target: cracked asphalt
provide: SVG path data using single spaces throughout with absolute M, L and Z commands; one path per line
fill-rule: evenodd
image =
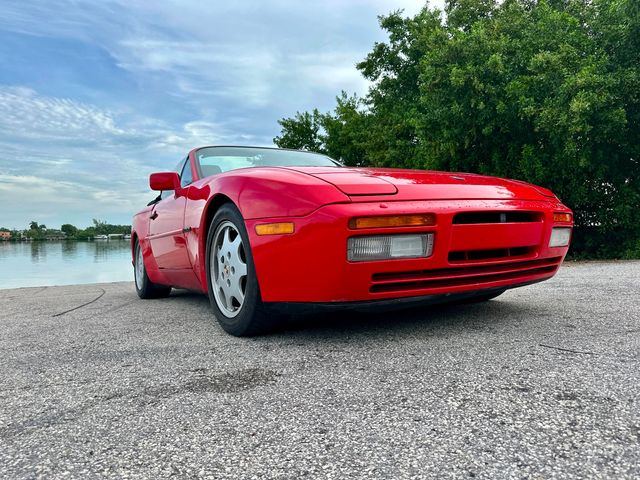
M 298 318 L 277 334 L 245 340 L 228 336 L 217 326 L 204 296 L 178 291 L 166 300 L 139 300 L 131 283 L 0 290 L 0 477 L 9 478 L 353 478 L 640 478 L 640 262 L 567 263 L 553 280 L 508 292 L 485 304 L 428 308 L 375 315 L 347 314 Z

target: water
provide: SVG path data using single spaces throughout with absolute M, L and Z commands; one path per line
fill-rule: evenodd
M 133 280 L 133 270 L 131 262 L 130 240 L 111 240 L 109 241 L 77 242 L 73 241 L 57 242 L 14 242 L 0 241 L 0 288 L 8 288 L 95 283 Z

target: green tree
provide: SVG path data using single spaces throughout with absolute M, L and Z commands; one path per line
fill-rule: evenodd
M 30 229 L 24 232 L 25 236 L 25 237 L 30 238 L 34 240 L 41 240 L 45 238 L 44 232 L 40 229 Z
M 70 224 L 63 224 L 60 229 L 60 230 L 66 234 L 67 238 L 71 238 L 76 236 L 78 232 L 78 228 Z
M 124 234 L 131 233 L 131 225 L 120 225 L 110 224 L 105 221 L 97 219 L 93 219 L 93 226 L 86 229 L 84 231 L 83 237 L 93 236 L 97 235 L 120 234 Z
M 85 229 L 79 229 L 77 233 L 76 234 L 76 238 L 79 240 L 87 240 L 95 236 L 96 234 L 95 227 L 89 227 Z
M 99 235 L 102 234 L 107 234 L 112 232 L 109 232 L 108 224 L 104 221 L 97 219 L 94 218 L 93 220 L 94 230 L 95 228 L 95 233 Z
M 575 213 L 574 251 L 591 255 L 640 255 L 640 14 L 637 0 L 448 0 L 444 12 L 426 7 L 413 18 L 405 18 L 399 11 L 380 18 L 380 24 L 389 36 L 386 42 L 377 43 L 357 69 L 373 84 L 363 99 L 339 97 L 334 113 L 299 113 L 281 125 L 283 133 L 273 141 L 290 138 L 289 147 L 300 148 L 302 135 L 292 135 L 308 125 L 305 148 L 324 152 L 355 165 L 394 166 L 477 172 L 521 179 L 551 188 Z
M 322 114 L 315 108 L 312 112 L 297 112 L 293 118 L 285 118 L 278 121 L 282 128 L 282 136 L 274 138 L 274 142 L 282 148 L 292 148 L 324 153 L 322 146 L 322 142 L 319 136 L 322 120 Z
M 280 147 L 307 150 L 328 155 L 350 166 L 361 165 L 365 163 L 366 152 L 363 147 L 367 140 L 368 136 L 367 130 L 364 124 L 369 118 L 361 111 L 362 101 L 355 96 L 349 97 L 347 93 L 343 91 L 336 99 L 337 103 L 335 110 L 330 113 L 322 114 L 316 109 L 312 112 L 297 113 L 293 118 L 286 118 L 278 121 L 282 128 L 281 136 L 274 138 L 274 143 Z

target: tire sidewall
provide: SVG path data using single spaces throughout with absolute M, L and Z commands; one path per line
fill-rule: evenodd
M 206 247 L 205 270 L 207 278 L 208 296 L 216 318 L 225 331 L 234 335 L 242 335 L 249 330 L 255 313 L 261 302 L 260 293 L 250 244 L 244 220 L 237 208 L 230 204 L 223 204 L 215 214 L 209 226 Z M 213 291 L 213 287 L 211 276 L 211 252 L 213 239 L 218 226 L 225 221 L 232 222 L 240 234 L 243 244 L 246 258 L 247 272 L 245 299 L 240 311 L 235 317 L 229 318 L 224 315 L 218 306 Z
M 137 269 L 137 264 L 139 257 L 139 253 L 141 246 L 138 240 L 136 240 L 134 251 L 135 258 L 134 263 L 134 283 L 137 293 L 140 298 L 145 298 L 147 294 L 148 286 L 148 281 L 146 272 L 146 268 L 144 265 L 144 258 L 143 261 L 143 266 L 142 277 L 141 282 L 142 288 L 138 288 Z
M 141 288 L 138 287 L 138 283 L 136 280 L 137 272 L 135 264 L 138 262 L 138 258 L 139 252 L 142 247 L 138 239 L 136 242 L 134 252 L 135 257 L 134 264 L 134 283 L 137 295 L 142 299 L 165 298 L 171 293 L 171 287 L 169 286 L 154 284 L 148 276 L 146 266 L 144 262 L 144 255 L 142 255 L 142 271 Z

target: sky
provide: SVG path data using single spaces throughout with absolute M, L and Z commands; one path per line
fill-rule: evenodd
M 2 0 L 0 20 L 0 227 L 25 228 L 32 219 L 54 229 L 67 222 L 85 228 L 96 218 L 115 224 L 130 224 L 132 215 L 155 196 L 147 187 L 150 172 L 171 170 L 192 147 L 215 144 L 270 145 L 280 130 L 277 119 L 316 107 L 325 112 L 331 109 L 340 90 L 363 95 L 368 86 L 355 67 L 377 41 L 385 41 L 376 16 L 402 8 L 407 16 L 416 14 L 425 2 L 416 0 L 278 0 L 209 1 L 193 0 L 160 1 Z M 430 4 L 442 6 L 442 0 Z

